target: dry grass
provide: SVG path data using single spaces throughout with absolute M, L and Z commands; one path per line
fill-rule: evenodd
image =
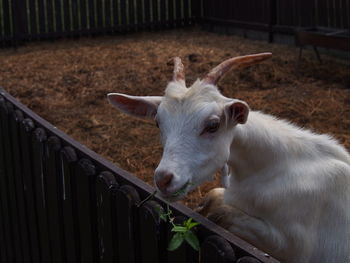
M 211 68 L 227 58 L 238 55 L 269 51 L 273 52 L 273 59 L 243 71 L 230 74 L 220 83 L 220 88 L 226 96 L 243 99 L 255 110 L 261 110 L 292 121 L 304 127 L 313 129 L 317 132 L 332 134 L 350 150 L 350 66 L 330 57 L 323 56 L 324 64 L 320 66 L 311 52 L 305 52 L 299 72 L 295 67 L 298 50 L 292 47 L 244 39 L 233 36 L 226 36 L 194 30 L 178 30 L 91 39 L 65 40 L 52 43 L 34 43 L 16 50 L 0 50 L 0 85 L 40 115 L 74 138 L 123 168 L 134 173 L 148 183 L 152 184 L 153 171 L 157 165 L 162 151 L 158 141 L 158 132 L 153 123 L 132 118 L 119 113 L 106 102 L 106 94 L 110 92 L 123 92 L 136 95 L 161 95 L 172 74 L 172 67 L 168 62 L 174 55 L 182 57 L 186 69 L 187 83 L 191 83 L 197 78 L 202 76 Z M 218 180 L 198 188 L 184 202 L 191 207 L 211 188 L 218 185 Z

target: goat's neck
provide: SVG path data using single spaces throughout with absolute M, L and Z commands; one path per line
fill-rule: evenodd
M 301 131 L 295 127 L 285 122 L 274 119 L 273 117 L 259 112 L 251 111 L 247 123 L 243 125 L 236 126 L 233 131 L 233 140 L 231 146 L 228 164 L 231 168 L 232 173 L 237 181 L 248 177 L 249 176 L 257 175 L 278 161 L 282 160 L 289 150 L 288 148 L 290 143 L 295 141 L 300 134 Z

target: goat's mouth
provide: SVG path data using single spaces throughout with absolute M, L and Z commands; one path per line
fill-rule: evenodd
M 166 199 L 167 201 L 172 202 L 180 200 L 187 194 L 188 190 L 189 189 L 191 185 L 190 181 L 187 181 L 186 183 L 177 190 L 175 192 L 167 194 L 166 195 L 162 194 L 162 198 Z

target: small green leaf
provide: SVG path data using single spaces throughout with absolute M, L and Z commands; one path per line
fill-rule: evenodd
M 184 238 L 183 234 L 179 233 L 176 233 L 172 238 L 169 243 L 167 248 L 169 251 L 173 251 L 180 247 L 184 240 Z
M 176 225 L 170 230 L 173 232 L 177 232 L 184 233 L 188 231 L 189 230 L 185 227 Z
M 187 231 L 184 235 L 184 237 L 186 241 L 191 247 L 197 251 L 199 251 L 200 247 L 198 238 L 197 237 L 193 232 L 189 230 L 190 231 Z
M 167 215 L 163 213 L 159 214 L 160 219 L 164 221 L 165 222 L 167 222 Z
M 187 227 L 188 229 L 192 229 L 194 227 L 198 225 L 199 225 L 201 224 L 197 222 L 194 222 L 190 223 Z

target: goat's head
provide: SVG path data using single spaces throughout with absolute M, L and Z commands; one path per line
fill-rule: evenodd
M 215 173 L 225 165 L 229 157 L 231 144 L 233 137 L 232 129 L 238 124 L 244 124 L 247 120 L 249 109 L 247 104 L 242 101 L 225 97 L 218 91 L 216 84 L 230 69 L 241 68 L 260 62 L 270 57 L 272 53 L 259 54 L 237 57 L 226 60 L 209 72 L 202 80 L 198 80 L 188 89 L 185 84 L 184 68 L 180 58 L 175 58 L 173 79 L 168 85 L 163 96 L 132 96 L 116 93 L 107 94 L 109 101 L 117 108 L 123 112 L 134 116 L 154 119 L 160 129 L 161 139 L 164 149 L 162 158 L 155 172 L 155 183 L 162 196 L 170 201 L 182 199 L 188 192 L 204 182 L 211 179 Z

